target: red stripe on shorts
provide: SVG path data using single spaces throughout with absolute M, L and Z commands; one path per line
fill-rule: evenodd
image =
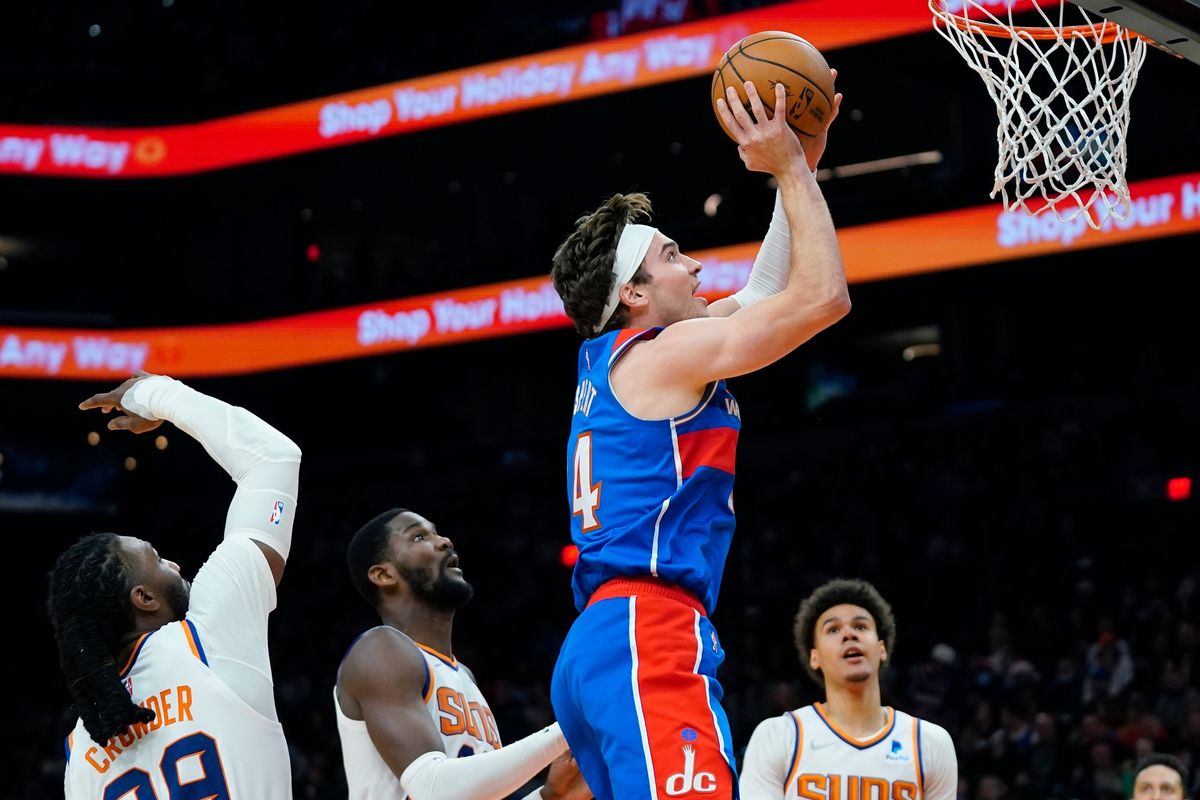
M 646 745 L 650 755 L 658 799 L 692 797 L 720 800 L 733 797 L 732 775 L 722 751 L 704 677 L 695 673 L 703 643 L 698 642 L 698 611 L 673 600 L 640 595 L 636 599 L 635 636 L 638 658 L 637 685 L 645 727 Z

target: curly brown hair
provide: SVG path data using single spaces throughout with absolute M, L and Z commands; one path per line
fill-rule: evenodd
M 576 228 L 559 247 L 554 255 L 551 276 L 556 290 L 563 302 L 565 310 L 579 334 L 588 339 L 598 335 L 595 331 L 612 287 L 614 262 L 618 243 L 625 225 L 651 219 L 651 201 L 644 193 L 616 193 L 593 212 L 576 220 Z M 622 328 L 627 322 L 626 307 L 620 303 L 600 333 Z M 630 281 L 636 285 L 648 283 L 651 277 L 640 266 Z
M 879 638 L 884 642 L 888 656 L 892 656 L 896 635 L 896 624 L 892 608 L 873 585 L 863 580 L 838 578 L 829 581 L 814 590 L 801 604 L 795 618 L 794 631 L 795 644 L 802 664 L 809 675 L 819 686 L 824 687 L 824 680 L 820 672 L 811 667 L 809 655 L 814 646 L 816 626 L 821 614 L 833 607 L 844 604 L 859 606 L 867 611 L 875 621 Z

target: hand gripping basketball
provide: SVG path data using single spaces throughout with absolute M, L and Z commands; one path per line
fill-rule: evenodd
M 727 88 L 727 97 L 717 100 L 717 111 L 724 125 L 738 145 L 739 154 L 749 170 L 777 174 L 786 171 L 796 159 L 805 155 L 798 139 L 787 124 L 784 112 L 786 101 L 785 88 L 781 85 L 775 86 L 774 113 L 768 114 L 753 82 L 747 81 L 744 87 L 749 100 L 750 110 L 743 108 L 734 87 Z

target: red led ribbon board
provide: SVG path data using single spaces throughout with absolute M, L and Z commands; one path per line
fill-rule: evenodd
M 725 49 L 749 33 L 770 29 L 793 30 L 824 51 L 930 30 L 932 17 L 924 3 L 895 0 L 808 0 L 774 5 L 639 34 L 555 50 L 198 123 L 137 128 L 109 128 L 0 124 L 0 173 L 102 179 L 167 177 L 210 171 L 618 92 L 710 73 Z M 1013 7 L 1032 6 L 1031 0 L 1019 0 Z
M 234 375 L 349 359 L 562 327 L 569 325 L 549 278 L 542 276 L 477 287 L 243 324 L 123 330 L 0 327 L 0 378 L 112 380 L 141 369 L 180 377 Z M 1006 261 L 1154 238 L 1200 232 L 1200 172 L 1131 183 L 1133 203 L 1126 221 L 1108 220 L 1101 230 L 1091 230 L 1082 219 L 1064 223 L 1051 214 L 1006 213 L 997 204 L 846 228 L 837 233 L 849 282 L 862 283 L 987 263 Z M 756 255 L 758 242 L 689 253 L 703 262 L 701 293 L 712 302 L 744 286 Z

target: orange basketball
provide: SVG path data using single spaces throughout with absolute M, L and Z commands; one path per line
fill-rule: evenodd
M 785 31 L 762 31 L 748 36 L 733 45 L 722 57 L 714 73 L 712 85 L 712 103 L 715 114 L 717 98 L 725 98 L 726 87 L 733 86 L 746 109 L 751 109 L 743 84 L 747 79 L 754 83 L 769 118 L 773 116 L 776 83 L 782 83 L 786 91 L 787 120 L 791 128 L 803 139 L 821 133 L 831 118 L 835 90 L 831 69 L 820 51 L 801 37 Z M 733 138 L 717 114 L 722 129 Z

